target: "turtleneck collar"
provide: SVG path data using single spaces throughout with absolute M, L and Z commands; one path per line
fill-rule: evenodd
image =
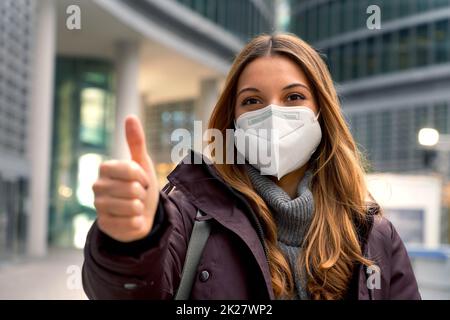
M 310 184 L 312 176 L 312 171 L 308 169 L 305 173 L 297 188 L 297 198 L 291 199 L 289 195 L 266 175 L 261 175 L 259 170 L 248 164 L 247 165 L 247 171 L 251 181 L 256 191 L 264 200 L 273 212 L 274 217 L 277 225 L 277 229 L 278 241 L 290 246 L 297 247 L 301 247 L 303 241 L 309 228 L 314 210 L 314 203 L 313 196 L 310 189 Z

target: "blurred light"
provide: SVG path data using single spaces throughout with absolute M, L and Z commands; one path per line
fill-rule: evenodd
M 277 0 L 275 6 L 276 4 L 276 28 L 281 31 L 287 31 L 290 21 L 290 10 L 291 10 L 289 1 L 287 0 Z
M 87 235 L 88 232 L 91 227 L 91 226 L 94 221 L 87 216 L 87 214 L 81 213 L 77 215 L 76 215 L 73 220 L 74 232 L 74 236 L 73 241 L 74 247 L 80 249 L 84 248 L 85 243 Z
M 94 88 L 86 88 L 81 91 L 81 117 L 80 122 L 81 126 L 80 131 L 80 139 L 84 142 L 96 145 L 102 144 L 104 138 L 105 108 L 106 94 L 105 90 Z
M 420 145 L 427 146 L 432 146 L 436 145 L 439 141 L 439 133 L 436 129 L 430 128 L 423 128 L 419 131 L 418 136 L 418 140 Z
M 94 195 L 92 190 L 92 186 L 98 177 L 98 173 L 99 167 L 102 161 L 102 156 L 98 154 L 90 153 L 81 156 L 78 161 L 78 178 L 77 197 L 80 204 L 94 208 Z
M 71 188 L 64 185 L 60 185 L 58 189 L 59 194 L 63 197 L 66 198 L 70 198 L 72 196 L 73 192 Z

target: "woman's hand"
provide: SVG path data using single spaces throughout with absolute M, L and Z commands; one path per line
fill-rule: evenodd
M 132 160 L 112 160 L 101 163 L 98 180 L 94 183 L 93 188 L 95 199 L 94 205 L 97 210 L 97 218 L 98 228 L 114 239 L 123 242 L 130 242 L 144 238 L 151 230 L 158 205 L 159 191 L 155 170 L 151 159 L 147 152 L 144 131 L 138 118 L 134 116 L 128 116 L 125 122 L 126 136 Z

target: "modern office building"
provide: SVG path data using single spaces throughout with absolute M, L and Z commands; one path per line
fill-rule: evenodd
M 45 255 L 48 245 L 83 247 L 86 232 L 95 216 L 91 186 L 96 177 L 99 163 L 108 158 L 127 158 L 128 152 L 124 135 L 123 121 L 125 116 L 132 113 L 140 115 L 146 129 L 149 147 L 162 180 L 173 165 L 170 161 L 170 132 L 175 126 L 191 129 L 193 120 L 207 120 L 228 69 L 234 56 L 250 37 L 258 33 L 272 31 L 274 24 L 274 5 L 272 1 L 254 0 L 200 0 L 186 1 L 164 0 L 4 0 L 0 2 L 0 259 L 18 254 Z
M 450 134 L 450 0 L 310 0 L 291 0 L 290 31 L 299 35 L 323 53 L 337 86 L 344 112 L 360 148 L 368 158 L 370 172 L 412 173 L 441 172 L 445 180 L 449 178 L 450 163 L 437 160 L 445 158 L 430 159 L 429 152 L 423 149 L 417 142 L 418 133 L 421 128 L 428 127 L 435 128 L 442 134 Z M 447 242 L 447 225 L 448 215 L 442 214 L 442 241 Z M 380 13 L 380 29 L 372 28 L 375 11 Z M 373 6 L 378 6 L 373 12 Z M 449 203 L 442 204 L 448 207 Z
M 417 146 L 417 131 L 426 126 L 438 129 L 441 134 L 450 133 L 450 0 L 399 0 L 373 1 L 357 0 L 299 1 L 291 0 L 291 31 L 298 34 L 326 55 L 328 63 L 342 99 L 344 110 L 356 138 L 368 155 L 373 171 L 414 172 L 424 170 L 423 151 Z M 368 29 L 366 22 L 370 15 L 366 9 L 371 5 L 376 5 L 380 8 L 381 18 L 381 29 Z
M 31 17 L 33 13 L 33 7 L 29 1 L 0 1 L 0 8 L 0 252 L 6 254 L 6 252 L 20 252 L 25 250 L 25 245 L 27 216 L 28 212 L 26 207 L 29 187 L 29 163 L 26 159 L 26 154 L 29 148 L 27 144 L 27 137 L 30 90 L 28 83 L 32 67 L 32 55 L 28 49 L 33 41 Z

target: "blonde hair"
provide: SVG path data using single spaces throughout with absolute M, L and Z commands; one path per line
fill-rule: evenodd
M 365 182 L 363 160 L 341 112 L 339 100 L 327 67 L 318 53 L 308 44 L 292 34 L 284 33 L 273 35 L 260 35 L 251 40 L 235 58 L 221 94 L 210 118 L 209 128 L 219 129 L 225 136 L 226 129 L 234 128 L 233 124 L 237 85 L 240 74 L 249 63 L 259 57 L 277 55 L 288 58 L 299 66 L 309 80 L 320 111 L 320 122 L 322 130 L 322 141 L 310 161 L 310 166 L 313 170 L 312 189 L 315 205 L 315 210 L 310 228 L 304 241 L 298 267 L 306 271 L 307 287 L 312 299 L 341 299 L 345 297 L 355 262 L 370 266 L 371 262 L 363 257 L 356 227 L 366 222 L 367 214 L 366 199 L 368 195 Z M 288 262 L 277 245 L 277 231 L 274 219 L 267 205 L 254 189 L 243 165 L 237 164 L 226 164 L 223 159 L 214 163 L 218 173 L 228 184 L 246 197 L 258 215 L 263 226 L 274 292 L 276 297 L 291 297 L 294 293 L 294 284 L 293 275 Z

